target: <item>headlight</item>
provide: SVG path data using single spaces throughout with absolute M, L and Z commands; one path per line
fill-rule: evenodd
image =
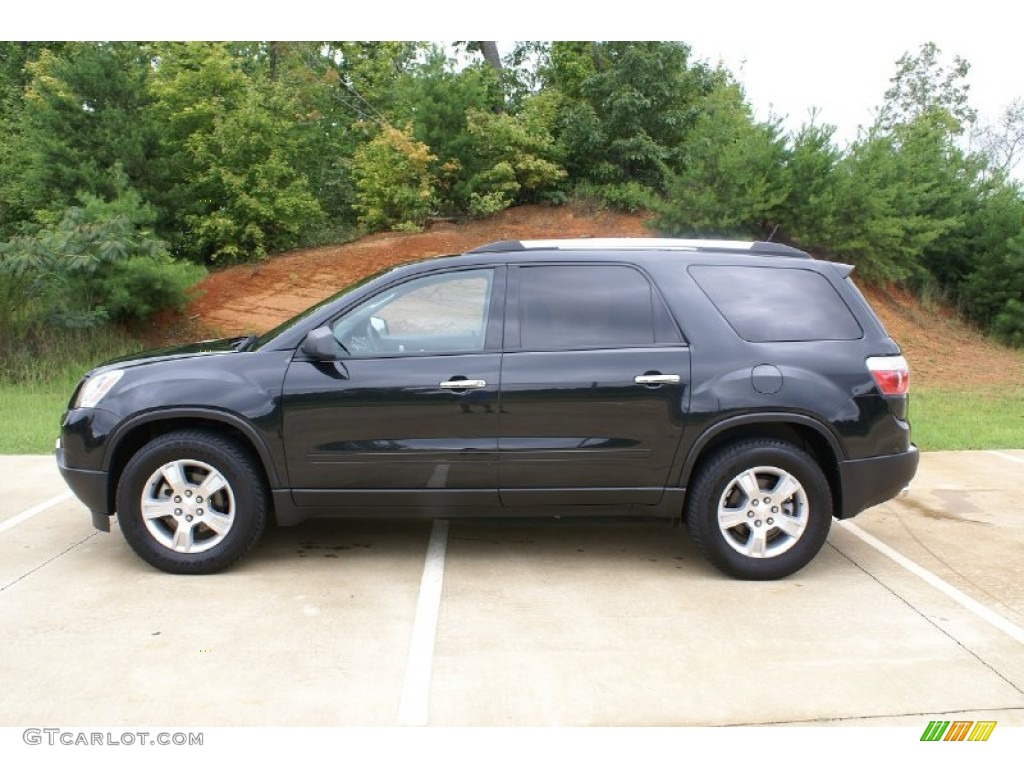
M 118 369 L 99 374 L 87 380 L 81 388 L 73 406 L 75 408 L 94 408 L 120 379 L 125 371 Z

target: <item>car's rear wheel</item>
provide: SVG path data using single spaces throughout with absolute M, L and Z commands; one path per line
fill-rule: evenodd
M 782 578 L 800 569 L 810 562 L 822 547 L 829 531 L 832 509 L 831 493 L 826 477 L 813 457 L 792 444 L 777 440 L 763 439 L 737 442 L 718 451 L 699 470 L 688 494 L 687 509 L 687 528 L 698 547 L 708 560 L 725 573 L 742 579 L 763 580 Z
M 138 451 L 127 464 L 121 477 L 117 494 L 117 515 L 125 538 L 136 553 L 151 565 L 170 573 L 200 574 L 217 572 L 231 566 L 245 555 L 260 537 L 266 524 L 269 506 L 266 485 L 257 464 L 241 446 L 217 434 L 199 430 L 189 430 L 169 433 L 153 440 Z

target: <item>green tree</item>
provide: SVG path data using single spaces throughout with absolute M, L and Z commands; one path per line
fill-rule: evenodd
M 31 78 L 25 66 L 34 61 L 48 44 L 4 41 L 0 43 L 0 237 L 14 234 L 20 224 L 31 217 L 34 204 L 27 198 L 22 180 L 30 164 L 29 159 L 24 150 L 21 134 L 23 128 L 24 90 Z
M 43 49 L 36 59 L 23 65 L 30 79 L 24 91 L 16 138 L 8 151 L 21 157 L 13 178 L 7 174 L 4 185 L 10 210 L 4 215 L 25 220 L 33 216 L 52 221 L 83 192 L 108 198 L 117 194 L 118 174 L 125 173 L 131 185 L 143 190 L 151 183 L 152 159 L 157 146 L 157 126 L 146 119 L 149 98 L 146 86 L 151 61 L 145 46 L 133 43 L 70 43 L 61 47 Z
M 772 234 L 788 192 L 783 173 L 785 142 L 776 124 L 756 122 L 739 86 L 733 82 L 719 86 L 701 102 L 701 109 L 687 138 L 681 170 L 673 174 L 665 200 L 656 206 L 659 213 L 656 223 L 658 229 L 676 235 L 696 235 L 722 237 L 766 237 Z
M 834 230 L 839 207 L 837 184 L 837 168 L 844 155 L 833 142 L 835 127 L 831 125 L 819 125 L 812 120 L 791 137 L 785 155 L 781 187 L 787 191 L 786 200 L 778 206 L 779 237 L 807 250 L 820 251 L 826 247 Z
M 19 110 L 24 90 L 31 80 L 28 66 L 37 60 L 44 51 L 58 52 L 64 47 L 65 43 L 18 41 L 0 41 L 0 119 L 11 110 Z
M 929 274 L 923 262 L 924 251 L 958 224 L 957 216 L 940 217 L 930 210 L 942 193 L 929 173 L 915 165 L 915 158 L 927 152 L 927 146 L 903 150 L 919 141 L 927 145 L 929 134 L 924 130 L 921 135 L 903 134 L 903 145 L 892 134 L 872 133 L 855 142 L 836 168 L 836 217 L 827 242 L 822 244 L 824 253 L 853 261 L 866 279 L 881 282 L 914 282 L 921 286 L 926 282 Z
M 163 185 L 157 195 L 175 252 L 196 260 L 213 261 L 250 260 L 297 244 L 322 221 L 322 211 L 302 170 L 299 136 L 302 121 L 293 94 L 281 82 L 246 73 L 243 61 L 225 43 L 170 43 L 157 46 L 157 65 L 152 77 L 153 113 L 164 128 L 161 149 Z
M 979 151 L 987 159 L 989 171 L 1004 175 L 1012 173 L 1019 164 L 1024 151 L 1024 99 L 1018 98 L 1012 101 L 994 123 L 979 126 L 973 137 L 974 143 L 978 145 Z
M 1020 230 L 1017 235 L 1007 240 L 1003 247 L 984 253 L 977 262 L 975 269 L 964 282 L 963 296 L 973 317 L 993 330 L 997 335 L 1012 345 L 1024 347 L 1024 230 Z
M 1020 317 L 1019 306 L 1024 300 L 1024 202 L 1019 185 L 1000 181 L 990 185 L 981 198 L 977 211 L 970 217 L 965 227 L 966 237 L 972 244 L 972 258 L 969 271 L 959 284 L 959 296 L 971 318 L 981 326 L 995 328 L 1003 337 L 1019 346 L 1024 345 L 1024 318 Z
M 410 77 L 402 83 L 399 103 L 394 112 L 393 123 L 400 125 L 411 125 L 415 139 L 427 146 L 435 159 L 431 171 L 439 182 L 442 209 L 451 214 L 470 210 L 478 174 L 486 170 L 486 160 L 478 155 L 479 140 L 470 132 L 468 116 L 473 110 L 496 114 L 504 108 L 504 102 L 497 74 L 487 63 L 478 63 L 459 69 L 443 50 L 435 46 L 427 49 L 424 60 L 411 70 Z
M 960 56 L 954 56 L 950 64 L 942 63 L 941 51 L 934 42 L 927 42 L 921 46 L 916 56 L 907 51 L 897 62 L 897 72 L 890 81 L 891 85 L 885 94 L 885 100 L 877 119 L 877 125 L 886 131 L 900 124 L 910 124 L 926 113 L 942 112 L 946 117 L 946 127 L 953 135 L 959 135 L 976 120 L 977 113 L 970 105 L 968 75 L 971 65 Z
M 876 141 L 888 142 L 892 154 L 888 178 L 875 180 L 876 193 L 890 211 L 868 218 L 866 229 L 875 233 L 887 229 L 893 236 L 886 256 L 876 240 L 869 259 L 879 274 L 921 286 L 932 282 L 949 297 L 959 299 L 976 321 L 1014 343 L 1021 343 L 1024 332 L 1024 286 L 1020 280 L 1024 207 L 1019 186 L 1006 183 L 1006 169 L 1012 166 L 1016 152 L 1018 116 L 1010 107 L 999 129 L 975 130 L 973 135 L 982 151 L 972 154 L 963 149 L 963 135 L 975 124 L 976 114 L 968 100 L 968 62 L 955 56 L 951 66 L 941 62 L 939 49 L 929 42 L 914 56 L 906 54 L 900 61 L 874 131 Z
M 654 190 L 663 191 L 672 173 L 682 167 L 687 138 L 700 113 L 703 100 L 722 80 L 722 72 L 689 60 L 690 49 L 682 43 L 658 42 L 553 42 L 547 59 L 541 64 L 541 84 L 558 93 L 562 100 L 556 133 L 570 178 L 602 184 L 638 183 Z
M 193 192 L 202 203 L 202 210 L 185 216 L 186 235 L 209 261 L 243 261 L 264 257 L 268 252 L 283 250 L 300 244 L 305 234 L 315 230 L 322 218 L 322 211 L 305 178 L 297 171 L 292 159 L 293 144 L 288 141 L 292 124 L 287 115 L 286 99 L 272 86 L 259 87 L 254 84 L 247 88 L 243 102 L 236 109 L 217 118 L 210 131 L 193 134 L 186 144 L 197 170 L 189 178 Z

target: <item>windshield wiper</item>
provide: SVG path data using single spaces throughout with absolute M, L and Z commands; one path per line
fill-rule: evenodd
M 232 343 L 233 349 L 240 352 L 245 351 L 259 338 L 255 335 L 250 335 L 241 338 Z

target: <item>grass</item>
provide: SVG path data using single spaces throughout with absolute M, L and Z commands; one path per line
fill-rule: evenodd
M 59 430 L 61 416 L 76 384 L 85 372 L 103 361 L 139 350 L 141 344 L 122 329 L 104 328 L 51 331 L 22 337 L 15 341 L 9 335 L 0 349 L 0 454 L 40 454 L 52 452 Z
M 1011 388 L 979 390 L 962 389 L 914 389 L 911 395 L 910 418 L 912 426 L 912 438 L 922 450 L 963 450 L 1024 448 L 1024 385 Z
M 25 385 L 0 384 L 0 421 L 3 425 L 0 435 L 0 455 L 19 454 L 41 454 L 53 452 L 54 442 L 59 432 L 61 415 L 69 399 L 73 386 L 57 391 L 31 391 L 38 388 Z

